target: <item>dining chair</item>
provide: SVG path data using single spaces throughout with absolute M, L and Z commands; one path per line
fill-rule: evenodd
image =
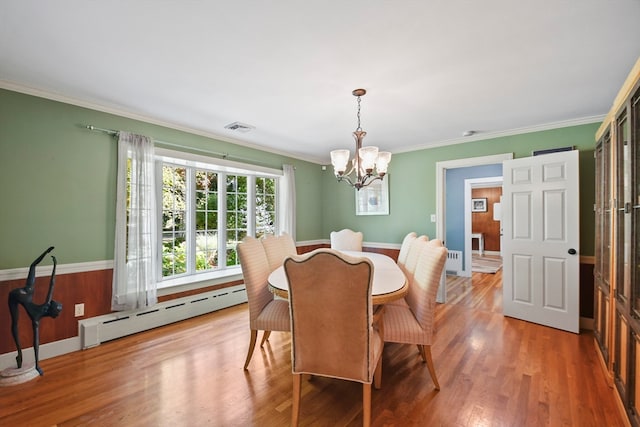
M 411 282 L 416 265 L 421 251 L 425 242 L 429 240 L 426 235 L 417 236 L 417 233 L 411 232 L 404 238 L 401 246 L 400 255 L 399 253 L 397 264 L 405 275 L 409 283 Z M 386 305 L 399 305 L 408 307 L 404 298 L 389 301 Z
M 400 266 L 404 266 L 406 263 L 407 256 L 412 242 L 417 238 L 417 232 L 409 232 L 404 238 L 401 245 L 397 260 L 397 264 Z
M 292 237 L 288 233 L 283 233 L 279 236 L 271 235 L 265 235 L 261 240 L 263 246 L 264 246 L 271 271 L 272 271 L 281 266 L 286 258 L 289 256 L 297 254 L 297 250 L 296 245 Z
M 268 277 L 271 271 L 265 248 L 260 240 L 247 235 L 237 246 L 237 250 L 247 293 L 247 297 L 249 306 L 250 330 L 251 331 L 249 348 L 244 367 L 246 370 L 253 354 L 259 329 L 264 331 L 261 347 L 268 337 L 271 331 L 290 331 L 289 305 L 287 300 L 275 299 L 268 287 Z
M 410 242 L 405 263 L 399 265 L 407 277 L 409 281 L 415 270 L 419 257 L 423 246 L 422 243 L 426 242 L 430 239 L 426 235 L 422 235 L 417 237 Z
M 333 249 L 345 251 L 362 251 L 363 236 L 363 232 L 356 232 L 352 230 L 348 229 L 342 229 L 344 230 L 330 232 L 330 236 L 331 248 Z
M 440 389 L 435 370 L 431 353 L 434 325 L 434 313 L 436 305 L 436 296 L 447 255 L 447 250 L 440 239 L 428 240 L 417 244 L 421 247 L 414 274 L 410 280 L 408 292 L 404 299 L 405 305 L 387 303 L 383 320 L 384 326 L 384 341 L 417 345 L 422 359 L 426 364 L 433 382 L 436 389 Z
M 303 255 L 291 257 L 284 261 L 284 268 L 288 279 L 291 321 L 293 390 L 292 415 L 292 426 L 298 426 L 300 407 L 302 373 L 359 382 L 363 384 L 363 426 L 369 426 L 371 418 L 371 383 L 378 390 L 381 386 L 383 338 L 382 319 L 385 308 L 381 304 L 373 314 L 372 297 L 373 263 L 365 258 L 355 258 L 331 249 L 319 249 Z

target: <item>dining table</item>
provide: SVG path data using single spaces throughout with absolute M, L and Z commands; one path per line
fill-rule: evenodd
M 338 251 L 352 257 L 364 257 L 369 259 L 373 263 L 372 304 L 377 305 L 384 304 L 404 297 L 408 291 L 408 281 L 403 272 L 392 258 L 383 254 L 371 252 L 349 251 Z M 268 285 L 271 292 L 280 297 L 288 299 L 288 294 L 289 286 L 284 267 L 280 266 L 270 273 L 268 280 Z

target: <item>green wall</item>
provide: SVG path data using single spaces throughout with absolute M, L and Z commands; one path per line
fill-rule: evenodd
M 594 200 L 594 162 L 595 133 L 600 123 L 583 125 L 497 138 L 398 154 L 394 154 L 389 168 L 390 214 L 386 216 L 355 216 L 354 190 L 346 185 L 337 183 L 330 166 L 323 173 L 323 233 L 326 238 L 333 229 L 349 228 L 362 231 L 367 242 L 400 243 L 408 231 L 416 231 L 433 237 L 436 233 L 435 224 L 430 222 L 430 215 L 436 213 L 436 162 L 506 153 L 513 153 L 515 158 L 530 156 L 532 151 L 557 147 L 574 146 L 580 150 L 580 254 L 590 256 L 594 253 L 593 231 L 595 227 L 593 210 Z
M 281 169 L 283 162 L 296 166 L 297 220 L 297 237 L 299 241 L 327 239 L 332 230 L 347 228 L 362 230 L 368 242 L 400 243 L 405 234 L 412 230 L 435 236 L 435 225 L 429 221 L 429 215 L 436 212 L 435 165 L 440 161 L 512 152 L 516 158 L 528 156 L 534 150 L 573 145 L 580 149 L 581 255 L 593 255 L 594 137 L 598 123 L 472 142 L 451 146 L 394 154 L 389 170 L 390 198 L 390 216 L 356 216 L 354 189 L 336 182 L 329 165 L 324 172 L 319 165 L 172 129 L 72 105 L 0 89 L 0 163 L 1 201 L 0 216 L 0 269 L 25 267 L 48 246 L 55 245 L 59 262 L 65 264 L 112 259 L 115 215 L 116 140 L 106 134 L 85 130 L 82 125 L 91 124 L 102 128 L 127 130 L 152 136 L 158 140 L 255 160 L 255 164 Z
M 54 101 L 0 89 L 0 204 L 0 269 L 27 267 L 45 248 L 52 245 L 56 246 L 55 254 L 61 264 L 108 260 L 113 259 L 115 216 L 115 197 L 117 141 L 105 133 L 86 130 L 82 125 L 91 124 L 102 128 L 132 131 L 151 136 L 158 140 L 255 160 L 255 164 L 280 169 L 284 163 L 296 166 L 298 240 L 318 239 L 322 236 L 321 213 L 321 201 L 315 196 L 321 192 L 320 167 L 315 164 L 147 123 Z M 50 263 L 48 259 L 41 264 Z

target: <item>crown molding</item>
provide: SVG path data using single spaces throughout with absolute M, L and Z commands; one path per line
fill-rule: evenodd
M 257 150 L 321 165 L 327 165 L 325 158 L 301 155 L 274 149 L 245 141 L 200 130 L 161 120 L 120 109 L 80 100 L 61 94 L 47 91 L 0 79 L 0 89 L 4 89 L 77 106 L 122 117 L 144 122 L 188 133 Z M 549 130 L 594 123 L 601 123 L 606 118 L 606 114 L 555 122 L 494 132 L 483 132 L 467 137 L 460 137 L 428 143 L 412 146 L 393 151 L 393 153 L 403 153 L 446 146 L 516 135 Z
M 501 131 L 479 133 L 468 137 L 461 137 L 409 147 L 399 150 L 397 150 L 393 153 L 402 153 L 453 145 L 498 138 L 510 136 L 550 130 L 595 123 L 600 123 L 605 119 L 606 115 L 597 115 L 595 116 L 589 116 L 581 118 L 555 122 L 532 126 L 524 127 Z
M 100 104 L 84 101 L 61 94 L 47 91 L 31 87 L 0 79 L 0 89 L 4 89 L 16 92 L 51 100 L 97 111 L 168 128 L 192 134 L 257 150 L 296 159 L 318 164 L 325 164 L 325 159 L 309 156 L 295 155 L 291 153 L 229 137 L 184 126 L 174 123 L 161 120 L 151 117 L 112 107 L 108 107 Z M 183 147 L 187 149 L 190 147 Z

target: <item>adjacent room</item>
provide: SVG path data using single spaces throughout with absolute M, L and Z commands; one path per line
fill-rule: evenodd
M 4 0 L 0 4 L 0 177 L 1 187 L 0 297 L 9 303 L 0 313 L 0 425 L 209 426 L 640 425 L 640 165 L 640 4 L 637 0 L 437 2 L 327 1 L 321 3 L 229 1 L 108 2 Z

